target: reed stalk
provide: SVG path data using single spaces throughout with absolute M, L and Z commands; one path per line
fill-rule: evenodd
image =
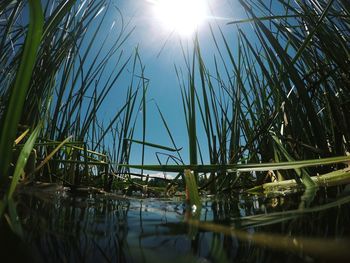
M 37 54 L 41 40 L 44 20 L 43 15 L 42 7 L 39 0 L 30 0 L 29 2 L 30 20 L 20 64 L 17 72 L 16 77 L 7 108 L 1 123 L 0 148 L 0 184 L 3 185 L 6 180 L 9 166 L 12 155 L 12 147 L 14 143 L 19 122 L 22 115 L 22 111 L 34 68 L 36 62 Z

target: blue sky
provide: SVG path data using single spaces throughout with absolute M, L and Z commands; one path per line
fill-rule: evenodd
M 180 88 L 174 66 L 185 69 L 185 61 L 182 53 L 180 43 L 192 53 L 193 37 L 184 37 L 163 26 L 161 21 L 154 16 L 150 2 L 159 0 L 116 0 L 115 5 L 120 10 L 125 24 L 128 24 L 128 29 L 136 28 L 122 47 L 126 57 L 134 52 L 137 46 L 144 68 L 145 66 L 144 76 L 150 80 L 147 95 L 147 119 L 146 142 L 172 147 L 171 141 L 159 115 L 155 103 L 158 104 L 169 126 L 178 148 L 183 147 L 180 153 L 185 164 L 189 164 L 189 151 L 186 124 L 182 104 Z M 225 50 L 222 41 L 217 29 L 219 25 L 234 55 L 237 51 L 237 29 L 235 25 L 226 25 L 230 21 L 243 19 L 247 16 L 237 0 L 197 0 L 207 2 L 211 8 L 207 20 L 197 30 L 202 55 L 207 69 L 214 75 L 214 55 L 218 55 L 216 48 L 209 29 L 209 23 L 213 28 L 220 46 Z M 132 78 L 131 63 L 127 72 L 123 72 L 122 76 L 118 81 L 115 88 L 109 95 L 100 114 L 106 126 L 125 102 L 126 91 Z M 202 151 L 204 163 L 209 163 L 206 135 L 201 124 L 199 111 L 197 109 L 197 138 Z M 130 164 L 141 164 L 142 158 L 142 146 L 132 143 Z M 108 11 L 108 27 L 114 23 L 116 28 L 121 25 L 120 14 L 116 8 L 109 7 Z M 146 147 L 144 164 L 159 164 L 155 154 L 157 149 Z M 142 140 L 142 113 L 140 110 L 135 135 L 134 140 Z M 238 25 L 254 43 L 255 38 L 250 23 Z M 111 42 L 117 37 L 118 29 L 111 31 L 101 31 L 101 39 L 108 33 Z M 224 51 L 223 58 L 226 64 L 230 64 L 228 56 Z M 107 79 L 111 69 L 107 69 L 105 75 Z M 219 60 L 219 70 L 224 68 Z M 229 68 L 230 74 L 233 75 L 233 69 Z M 162 163 L 167 159 L 163 156 Z M 225 74 L 223 69 L 222 74 Z
M 181 98 L 180 88 L 174 66 L 184 68 L 184 59 L 181 51 L 180 42 L 192 53 L 193 36 L 183 37 L 162 25 L 162 21 L 156 18 L 150 2 L 156 0 L 115 0 L 115 6 L 118 7 L 129 29 L 135 27 L 134 31 L 122 48 L 125 54 L 123 61 L 138 47 L 142 62 L 145 67 L 145 77 L 150 79 L 147 97 L 147 124 L 146 141 L 166 146 L 172 146 L 169 138 L 157 110 L 155 103 L 157 103 L 166 119 L 178 147 L 182 147 L 181 155 L 184 161 L 188 164 L 188 145 L 187 132 Z M 211 38 L 208 24 L 221 27 L 234 48 L 235 45 L 235 27 L 226 24 L 227 22 L 246 17 L 237 0 L 197 0 L 206 1 L 210 9 L 207 20 L 199 27 L 198 32 L 202 55 L 209 70 L 213 65 L 213 57 L 216 52 L 214 44 Z M 131 65 L 128 71 L 117 81 L 116 86 L 109 95 L 100 114 L 106 126 L 125 101 L 126 92 L 131 78 Z M 101 43 L 108 33 L 110 44 L 115 40 L 121 21 L 120 15 L 116 8 L 109 7 L 108 10 L 102 10 L 98 17 L 102 17 L 103 12 L 108 12 L 106 27 L 100 33 Z M 138 165 L 141 161 L 141 147 L 133 143 L 130 162 Z M 145 164 L 157 164 L 155 149 L 146 147 Z M 204 161 L 209 162 L 206 154 L 204 134 L 199 124 L 197 131 L 198 140 L 203 148 Z M 142 113 L 140 112 L 138 124 L 134 139 L 142 141 Z M 104 78 L 107 80 L 113 69 L 111 65 L 104 71 Z M 114 23 L 116 29 L 109 30 Z M 24 21 L 28 18 L 25 12 Z M 95 53 L 89 56 L 94 57 Z M 99 48 L 98 43 L 95 48 Z M 183 15 L 179 12 L 178 16 Z
M 164 115 L 172 132 L 178 147 L 183 147 L 181 154 L 185 162 L 188 162 L 188 143 L 186 126 L 182 106 L 180 89 L 174 68 L 174 64 L 180 67 L 184 67 L 184 59 L 181 52 L 180 41 L 191 51 L 192 43 L 192 37 L 184 37 L 163 27 L 152 11 L 152 5 L 145 0 L 138 0 L 132 1 L 122 0 L 118 6 L 123 15 L 125 21 L 130 21 L 130 27 L 135 26 L 135 31 L 129 39 L 126 47 L 132 49 L 137 45 L 145 68 L 145 77 L 150 78 L 150 83 L 148 93 L 147 116 L 147 128 L 146 141 L 167 146 L 171 146 L 171 142 L 168 136 L 156 109 L 155 102 L 158 104 Z M 204 58 L 208 61 L 209 66 L 216 48 L 211 40 L 208 23 L 220 25 L 224 31 L 230 33 L 234 36 L 234 27 L 225 25 L 229 21 L 244 17 L 243 13 L 236 1 L 219 0 L 207 0 L 212 12 L 210 16 L 218 17 L 219 19 L 210 18 L 198 29 L 198 33 Z M 141 147 L 133 145 L 130 163 L 141 163 Z M 145 163 L 150 164 L 156 164 L 157 160 L 154 153 L 154 149 L 147 147 L 145 158 Z M 135 139 L 142 140 L 142 116 L 140 116 L 138 129 L 135 135 Z M 205 145 L 204 136 L 200 131 L 200 127 L 198 127 L 198 135 L 200 143 Z M 209 161 L 206 156 L 204 161 Z M 234 37 L 230 38 L 234 41 Z

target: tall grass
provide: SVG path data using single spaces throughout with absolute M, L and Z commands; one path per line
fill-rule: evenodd
M 109 0 L 87 1 L 69 1 L 47 1 L 42 5 L 44 21 L 42 35 L 39 39 L 40 44 L 32 72 L 26 71 L 28 79 L 28 91 L 21 90 L 24 101 L 23 110 L 19 106 L 15 108 L 20 117 L 18 121 L 9 118 L 5 119 L 5 114 L 8 110 L 7 106 L 10 99 L 10 94 L 15 93 L 13 84 L 18 73 L 18 65 L 22 63 L 21 56 L 24 44 L 24 36 L 33 37 L 32 33 L 25 20 L 25 15 L 28 7 L 25 1 L 6 1 L 1 3 L 0 10 L 1 20 L 0 24 L 1 36 L 0 42 L 2 71 L 0 77 L 1 88 L 0 93 L 2 106 L 0 110 L 1 126 L 12 125 L 12 137 L 5 136 L 9 129 L 2 129 L 2 140 L 8 144 L 1 150 L 1 161 L 9 163 L 11 159 L 12 145 L 15 137 L 18 124 L 22 127 L 35 127 L 40 120 L 45 120 L 43 129 L 39 137 L 43 142 L 52 141 L 61 142 L 72 135 L 73 141 L 84 142 L 86 146 L 94 151 L 105 152 L 109 151 L 108 156 L 122 162 L 128 161 L 128 157 L 130 145 L 124 143 L 126 138 L 132 139 L 133 133 L 132 123 L 135 118 L 134 111 L 140 88 L 142 84 L 134 82 L 138 74 L 137 64 L 141 62 L 137 50 L 124 50 L 123 45 L 133 31 L 128 22 L 124 20 L 118 8 L 114 2 Z M 100 121 L 102 108 L 107 97 L 118 88 L 123 95 L 116 99 L 116 114 L 107 120 Z M 58 162 L 49 161 L 40 171 L 42 178 L 46 178 L 50 173 L 59 174 L 62 169 L 77 171 L 82 168 L 78 165 L 72 169 L 73 164 L 64 166 Z M 68 159 L 77 161 L 90 156 L 72 155 L 73 151 L 56 151 L 55 159 Z M 44 159 L 49 153 L 54 151 L 54 146 L 38 144 L 37 149 L 38 159 Z M 130 76 L 132 80 L 128 88 L 120 87 L 118 81 L 122 78 L 127 78 L 126 68 L 133 66 L 134 70 Z M 7 178 L 7 173 L 2 164 L 1 178 Z M 48 99 L 52 101 L 50 109 L 46 109 Z M 113 140 L 113 148 L 106 146 Z M 117 20 L 111 21 L 111 14 Z M 29 53 L 35 56 L 35 51 Z M 15 95 L 11 95 L 16 97 L 17 103 L 19 98 Z M 49 115 L 43 115 L 49 110 Z M 143 96 L 147 93 L 144 89 Z
M 196 101 L 201 117 L 197 120 L 204 128 L 203 132 L 207 139 L 207 150 L 210 163 L 218 165 L 244 163 L 275 162 L 313 159 L 345 155 L 349 153 L 349 127 L 350 100 L 349 93 L 350 51 L 349 5 L 344 1 L 288 1 L 268 2 L 239 0 L 248 18 L 227 23 L 236 34 L 236 42 L 229 39 L 225 31 L 215 25 L 211 26 L 212 39 L 217 51 L 212 65 L 201 55 L 201 42 L 195 41 L 192 63 L 188 67 L 196 70 L 189 71 L 188 87 L 196 92 Z M 206 186 L 212 185 L 212 191 L 229 189 L 239 182 L 245 184 L 250 183 L 247 176 L 241 176 L 238 181 L 237 174 L 217 171 L 212 174 Z M 299 182 L 311 187 L 310 176 L 340 168 L 342 163 L 310 169 L 297 169 L 293 172 L 277 172 L 285 178 L 297 176 Z M 182 94 L 185 94 L 184 104 L 186 119 L 192 117 L 187 110 L 191 108 L 189 97 L 182 86 Z M 262 182 L 267 174 L 258 172 L 250 175 L 256 176 L 257 183 Z M 247 29 L 246 23 L 251 23 L 251 29 Z M 196 77 L 199 81 L 193 82 Z
M 193 52 L 186 60 L 186 70 L 176 69 L 180 83 L 189 141 L 189 166 L 182 165 L 176 167 L 152 166 L 147 167 L 177 171 L 187 167 L 194 171 L 199 183 L 197 172 L 205 172 L 203 189 L 209 187 L 214 192 L 252 184 L 263 182 L 268 168 L 275 169 L 288 160 L 293 171 L 276 171 L 279 178 L 296 177 L 298 182 L 312 187 L 311 176 L 321 173 L 327 173 L 344 166 L 341 161 L 322 166 L 327 157 L 342 156 L 349 153 L 349 109 L 350 64 L 349 45 L 349 5 L 344 1 L 281 1 L 265 3 L 247 0 L 239 0 L 247 15 L 246 19 L 229 22 L 226 26 L 236 33 L 236 41 L 231 41 L 225 30 L 215 25 L 210 26 L 211 40 L 216 49 L 212 65 L 202 55 L 200 38 L 195 39 Z M 133 55 L 123 50 L 122 46 L 133 30 L 122 18 L 111 26 L 108 21 L 108 10 L 120 11 L 111 1 L 100 0 L 91 2 L 62 1 L 45 3 L 43 33 L 27 92 L 20 120 L 12 124 L 15 131 L 17 124 L 34 127 L 42 119 L 48 99 L 52 99 L 52 107 L 40 138 L 62 142 L 72 134 L 74 141 L 85 142 L 91 150 L 105 153 L 116 162 L 112 169 L 114 173 L 126 174 L 130 166 L 118 164 L 128 163 L 132 144 L 142 144 L 142 163 L 139 167 L 143 175 L 146 145 L 163 149 L 167 147 L 147 142 L 146 137 L 148 80 L 144 77 L 144 68 L 137 48 Z M 22 16 L 26 6 L 22 1 L 6 1 L 0 4 L 1 25 L 1 65 L 3 69 L 0 77 L 1 89 L 1 125 L 6 125 L 5 114 L 14 83 L 28 26 L 15 22 Z M 118 81 L 131 65 L 131 82 L 125 91 L 126 97 L 119 100 L 119 107 L 108 124 L 99 120 L 102 104 L 113 89 L 118 87 Z M 138 118 L 136 110 L 142 110 L 142 140 L 133 139 Z M 70 151 L 58 152 L 56 157 L 78 161 L 85 157 Z M 42 174 L 57 172 L 63 167 L 57 162 L 47 164 Z M 41 159 L 55 149 L 39 147 L 38 152 Z M 163 115 L 159 112 L 174 147 L 169 149 L 177 150 Z M 206 147 L 198 141 L 198 135 L 202 131 L 206 139 Z M 312 160 L 312 166 L 298 166 L 300 160 Z M 107 37 L 100 34 L 107 23 L 111 28 Z M 6 153 L 10 150 L 15 134 L 11 140 L 6 140 Z M 210 166 L 204 167 L 205 156 L 209 156 Z M 181 157 L 168 156 L 182 164 Z M 78 170 L 82 168 L 70 166 L 63 169 Z M 112 175 L 106 184 L 111 187 Z M 264 163 L 260 169 L 255 166 Z M 115 37 L 111 43 L 112 32 Z M 3 161 L 9 162 L 10 156 Z M 112 140 L 111 146 L 105 146 Z M 252 28 L 247 29 L 248 22 Z
M 210 188 L 212 192 L 220 191 L 262 183 L 275 170 L 279 180 L 295 178 L 298 183 L 310 188 L 316 186 L 310 176 L 328 173 L 346 166 L 343 162 L 337 162 L 335 157 L 349 155 L 350 147 L 349 141 L 350 85 L 350 55 L 349 5 L 344 1 L 270 1 L 266 3 L 261 1 L 239 0 L 248 18 L 229 22 L 225 27 L 231 27 L 236 36 L 235 42 L 227 36 L 228 28 L 224 30 L 216 24 L 210 26 L 211 40 L 216 48 L 212 63 L 202 55 L 200 38 L 195 37 L 193 51 L 190 55 L 183 50 L 185 61 L 185 68 L 175 68 L 180 87 L 189 143 L 189 165 L 165 165 L 127 166 L 136 168 L 179 172 L 185 168 L 204 173 L 202 189 Z M 203 134 L 206 139 L 206 145 L 197 141 Z M 204 156 L 208 156 L 210 165 L 204 164 Z M 311 165 L 297 165 L 305 161 Z M 348 161 L 348 156 L 339 158 Z M 280 169 L 285 164 L 288 169 Z M 251 27 L 247 28 L 247 22 Z

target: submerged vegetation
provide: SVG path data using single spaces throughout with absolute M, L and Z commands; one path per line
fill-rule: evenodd
M 24 237 L 22 223 L 18 219 L 17 204 L 21 202 L 21 193 L 27 194 L 30 187 L 50 187 L 61 194 L 64 185 L 73 193 L 102 193 L 113 199 L 113 193 L 131 195 L 139 192 L 144 196 L 168 197 L 179 196 L 190 205 L 184 216 L 192 244 L 201 244 L 198 238 L 208 231 L 213 233 L 211 256 L 214 261 L 225 262 L 229 260 L 218 243 L 232 244 L 232 234 L 242 241 L 285 251 L 294 241 L 291 237 L 283 239 L 282 234 L 266 235 L 262 232 L 252 237 L 244 230 L 246 226 L 259 227 L 293 219 L 298 218 L 301 207 L 302 213 L 326 211 L 338 205 L 348 209 L 348 196 L 333 202 L 335 206 L 310 207 L 318 187 L 338 186 L 336 193 L 343 195 L 349 194 L 343 185 L 350 182 L 349 170 L 350 156 L 350 6 L 346 0 L 298 1 L 268 1 L 238 0 L 248 18 L 228 22 L 225 28 L 212 22 L 210 26 L 210 40 L 216 49 L 211 59 L 203 56 L 200 33 L 195 37 L 192 52 L 183 51 L 185 67 L 176 67 L 175 71 L 180 88 L 188 139 L 189 161 L 184 160 L 162 109 L 157 106 L 158 113 L 172 145 L 168 147 L 147 141 L 147 112 L 149 82 L 139 49 L 124 45 L 134 30 L 123 17 L 117 3 L 111 0 L 75 1 L 4 0 L 0 4 L 0 194 L 0 227 L 7 225 L 19 236 Z M 259 215 L 248 217 L 229 209 L 233 202 L 238 205 L 243 199 L 232 198 L 235 194 L 264 192 L 273 198 L 294 189 L 307 189 L 301 201 L 302 206 L 295 210 L 278 212 L 260 219 Z M 216 222 L 202 222 L 202 203 L 206 200 L 205 194 L 213 194 L 216 198 L 231 196 L 225 208 L 239 224 L 217 215 L 208 217 Z M 113 108 L 115 112 L 108 123 L 102 110 L 113 90 L 117 90 L 119 95 Z M 301 238 L 306 253 L 315 256 L 325 244 L 314 239 Z M 159 165 L 145 163 L 145 147 L 156 148 Z M 141 145 L 141 164 L 130 164 L 131 145 Z M 110 204 L 123 215 L 129 211 L 127 198 Z M 176 172 L 175 178 L 154 178 L 146 171 Z M 339 259 L 343 260 L 350 255 L 344 248 L 349 243 L 348 239 L 338 244 Z M 142 141 L 134 138 L 138 122 L 142 128 Z M 151 250 L 146 253 L 141 248 L 139 258 L 153 258 Z M 266 243 L 265 238 L 284 240 L 281 244 Z M 219 223 L 226 223 L 244 227 L 242 231 Z M 177 230 L 170 222 L 164 225 L 169 232 Z M 89 222 L 83 208 L 79 213 L 85 222 Z M 115 22 L 110 20 L 110 12 L 119 16 Z M 160 153 L 168 158 L 164 164 L 159 160 Z M 302 249 L 297 245 L 290 251 L 298 253 Z M 217 208 L 216 199 L 212 201 L 213 214 Z M 77 260 L 66 255 L 61 261 Z M 53 237 L 48 237 L 50 247 L 55 241 Z M 38 200 L 38 208 L 47 206 Z M 204 135 L 206 142 L 202 143 L 199 135 Z M 184 226 L 179 224 L 180 233 L 184 232 Z M 233 40 L 230 36 L 232 30 L 236 34 Z M 349 238 L 348 229 L 342 237 Z M 123 239 L 115 241 L 122 247 Z M 346 222 L 350 218 L 337 217 Z M 103 251 L 94 243 L 94 248 Z M 324 254 L 329 259 L 328 249 Z M 282 221 L 278 216 L 286 216 Z

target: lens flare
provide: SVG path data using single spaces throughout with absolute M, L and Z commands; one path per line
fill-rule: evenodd
M 207 9 L 206 0 L 152 0 L 155 15 L 159 21 L 162 27 L 170 31 L 174 31 L 183 36 L 189 36 L 193 34 L 205 20 L 207 16 Z

